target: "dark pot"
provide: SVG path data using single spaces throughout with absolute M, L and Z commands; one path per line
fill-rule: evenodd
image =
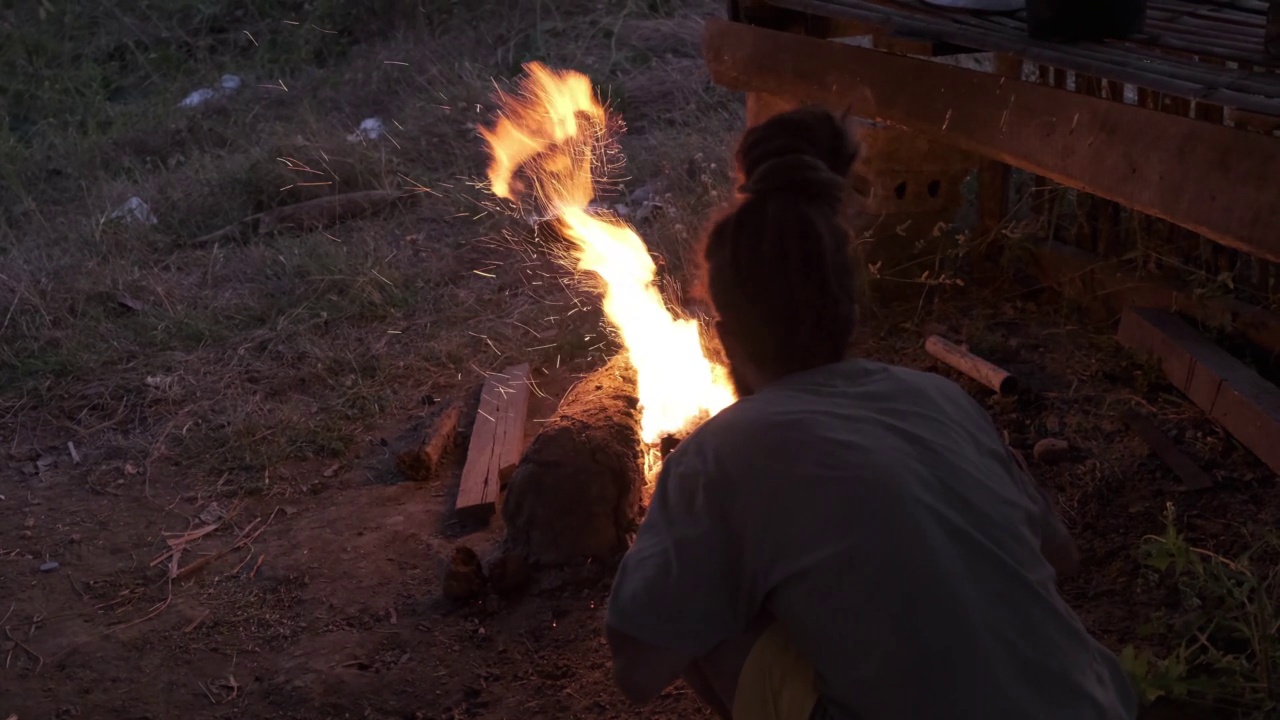
M 1146 20 L 1147 0 L 1026 0 L 1028 32 L 1033 39 L 1062 42 L 1083 41 L 1097 41 L 1123 38 L 1142 32 Z

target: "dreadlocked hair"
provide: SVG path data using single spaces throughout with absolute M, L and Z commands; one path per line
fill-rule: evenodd
M 806 108 L 777 115 L 745 133 L 736 153 L 742 183 L 736 205 L 715 222 L 706 237 L 703 253 L 703 286 L 721 321 L 722 332 L 731 334 L 740 351 L 765 370 L 780 376 L 842 360 L 852 336 L 855 320 L 855 280 L 849 233 L 839 217 L 848 174 L 857 155 L 856 148 L 838 118 L 823 109 Z

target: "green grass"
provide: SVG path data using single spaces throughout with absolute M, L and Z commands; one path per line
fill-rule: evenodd
M 684 163 L 698 153 L 720 158 L 741 117 L 733 97 L 694 83 L 681 95 L 663 94 L 673 75 L 668 59 L 697 57 L 697 27 L 686 5 L 634 1 L 461 3 L 382 0 L 361 4 L 322 0 L 128 0 L 119 4 L 99 0 L 69 8 L 38 1 L 0 12 L 0 238 L 0 426 L 13 432 L 48 420 L 128 445 L 133 453 L 171 459 L 201 474 L 239 473 L 245 482 L 290 459 L 341 457 L 363 438 L 363 427 L 404 410 L 425 391 L 444 395 L 477 379 L 479 371 L 516 359 L 553 363 L 601 352 L 591 314 L 553 320 L 564 291 L 530 286 L 509 248 L 530 243 L 526 230 L 496 214 L 479 183 L 488 160 L 475 128 L 488 120 L 494 90 L 533 59 L 589 73 L 617 111 L 625 104 L 634 132 L 625 142 L 630 190 L 650 178 L 667 178 L 668 207 L 643 228 L 677 273 L 697 229 L 686 220 L 719 203 L 715 170 L 689 176 Z M 240 237 L 196 248 L 186 243 L 264 210 L 334 193 L 408 187 L 431 189 L 421 202 L 323 231 Z M 191 90 L 216 83 L 222 73 L 239 74 L 245 83 L 232 97 L 193 110 L 176 107 Z M 159 220 L 144 228 L 105 218 L 132 195 L 145 200 Z M 362 117 L 381 116 L 390 136 L 374 143 L 346 141 Z M 529 335 L 554 326 L 565 328 L 560 343 Z
M 1230 559 L 1191 544 L 1176 522 L 1172 504 L 1166 513 L 1164 533 L 1144 539 L 1140 551 L 1147 584 L 1164 588 L 1175 597 L 1174 610 L 1158 614 L 1143 630 L 1152 645 L 1168 649 L 1158 651 L 1129 645 L 1120 656 L 1147 702 L 1163 698 L 1196 702 L 1216 708 L 1235 710 L 1240 718 L 1271 718 L 1280 708 L 1280 602 L 1280 571 L 1275 562 L 1280 555 L 1280 537 L 1271 531 L 1238 556 Z

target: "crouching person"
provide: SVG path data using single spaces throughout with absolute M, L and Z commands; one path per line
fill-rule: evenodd
M 704 247 L 704 281 L 740 400 L 694 431 L 666 460 L 644 521 L 617 574 L 606 618 L 616 681 L 629 700 L 644 704 L 681 677 L 720 717 L 741 720 L 1071 719 L 1122 720 L 1136 717 L 1136 697 L 1113 654 L 1091 636 L 1057 591 L 1057 578 L 1076 566 L 1075 547 L 1047 498 L 1012 458 L 988 415 L 959 386 L 939 376 L 845 356 L 854 328 L 854 276 L 849 239 L 838 214 L 854 151 L 838 120 L 823 111 L 803 110 L 777 116 L 745 134 L 738 150 L 741 198 L 710 230 Z

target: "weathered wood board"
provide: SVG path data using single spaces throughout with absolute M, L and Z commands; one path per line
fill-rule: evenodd
M 493 513 L 503 484 L 517 464 L 524 449 L 525 427 L 530 391 L 530 366 L 522 363 L 490 376 L 484 384 L 474 426 L 472 431 L 455 507 L 458 513 L 488 516 Z
M 1129 307 L 1123 314 L 1117 339 L 1126 347 L 1158 359 L 1167 378 L 1190 399 L 1272 469 L 1280 474 L 1280 390 L 1198 332 L 1175 314 L 1156 309 Z

